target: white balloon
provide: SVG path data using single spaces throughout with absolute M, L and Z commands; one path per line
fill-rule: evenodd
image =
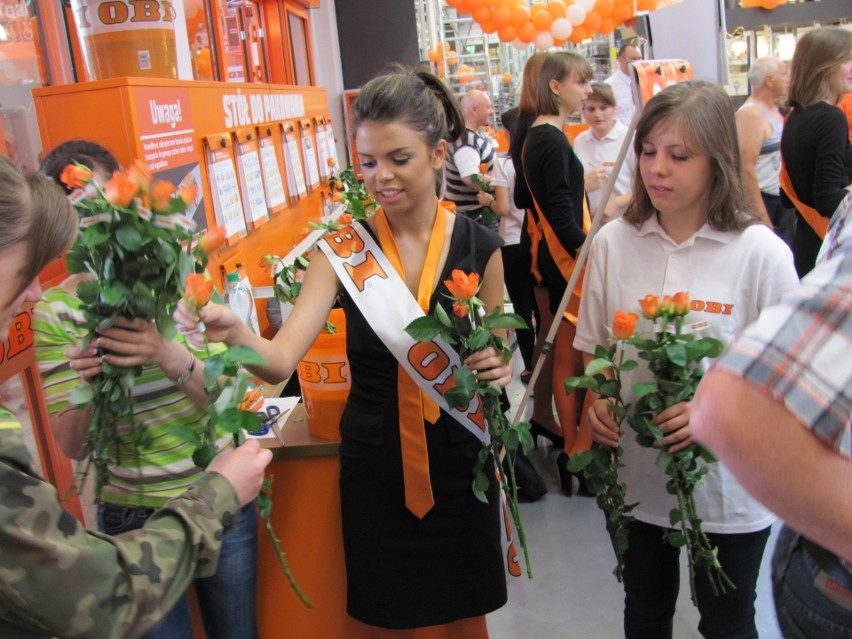
M 539 50 L 546 50 L 550 48 L 554 45 L 554 37 L 550 32 L 546 31 L 539 32 L 534 40 L 535 47 Z
M 573 26 L 581 25 L 584 21 L 586 16 L 586 10 L 578 4 L 573 4 L 567 8 L 566 16 Z
M 523 51 L 527 49 L 530 43 L 525 43 L 520 40 L 516 38 L 511 42 L 511 46 L 515 48 L 515 49 L 519 51 Z
M 595 0 L 577 0 L 577 3 L 587 12 L 593 10 L 595 4 Z
M 565 18 L 559 18 L 554 20 L 551 26 L 551 32 L 554 38 L 562 40 L 568 39 L 573 29 L 573 26 L 569 20 Z

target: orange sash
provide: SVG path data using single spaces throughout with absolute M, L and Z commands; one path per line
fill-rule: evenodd
M 552 256 L 566 282 L 570 281 L 575 265 L 575 259 L 565 250 L 540 208 L 535 197 L 530 191 L 538 218 L 537 224 L 531 211 L 527 211 L 527 227 L 531 240 L 532 272 L 537 282 L 541 283 L 541 277 L 538 266 L 539 245 L 543 237 Z M 564 315 L 566 319 L 576 325 L 578 321 L 577 317 L 585 270 L 585 265 L 578 279 Z M 591 226 L 591 220 L 585 196 L 583 198 L 583 229 L 587 234 Z
M 434 505 L 429 469 L 428 454 L 424 422 L 435 423 L 441 415 L 437 403 L 424 394 L 418 385 L 402 367 L 398 365 L 398 394 L 401 450 L 402 456 L 406 507 L 416 516 L 422 519 Z M 426 314 L 429 309 L 429 304 L 446 235 L 446 211 L 439 203 L 418 287 L 417 302 Z M 383 210 L 379 209 L 376 218 L 379 241 L 388 260 L 404 282 L 405 275 L 402 259 Z
M 782 189 L 802 217 L 820 238 L 823 240 L 826 234 L 830 219 L 823 216 L 815 209 L 803 203 L 797 196 L 793 187 L 792 182 L 786 169 L 782 154 L 782 164 L 780 174 L 780 184 Z

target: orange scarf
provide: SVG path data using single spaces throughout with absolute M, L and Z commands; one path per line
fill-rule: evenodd
M 435 423 L 441 414 L 437 404 L 422 392 L 414 380 L 398 364 L 398 394 L 401 450 L 402 456 L 406 506 L 415 516 L 422 519 L 434 505 L 431 486 L 425 428 L 426 422 Z M 418 285 L 417 302 L 426 314 L 429 310 L 429 304 L 446 235 L 446 211 L 439 203 L 437 210 L 424 264 Z M 388 260 L 404 282 L 405 274 L 402 260 L 384 211 L 380 209 L 376 216 L 377 230 L 380 244 Z

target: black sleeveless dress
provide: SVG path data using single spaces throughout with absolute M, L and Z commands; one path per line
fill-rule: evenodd
M 347 320 L 346 345 L 352 377 L 351 392 L 341 420 L 340 483 L 344 546 L 347 572 L 347 611 L 353 618 L 370 625 L 398 629 L 444 624 L 464 618 L 486 614 L 502 606 L 507 598 L 501 546 L 497 480 L 493 480 L 488 493 L 488 504 L 479 503 L 472 491 L 472 471 L 480 446 L 478 440 L 444 412 L 436 424 L 426 424 L 430 474 L 435 505 L 421 521 L 405 508 L 397 397 L 397 361 L 379 339 L 349 296 L 345 293 L 340 298 Z M 456 216 L 448 258 L 439 281 L 450 279 L 455 268 L 483 275 L 489 257 L 503 243 L 499 236 L 463 216 Z M 431 298 L 430 309 L 440 302 L 451 312 L 443 282 Z

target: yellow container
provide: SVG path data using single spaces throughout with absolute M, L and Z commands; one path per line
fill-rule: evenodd
M 123 0 L 72 0 L 71 5 L 89 79 L 98 80 L 122 76 L 165 78 L 177 79 L 177 62 L 174 23 L 174 10 L 171 3 L 158 0 L 133 1 Z
M 351 386 L 351 376 L 346 351 L 345 328 L 346 330 L 345 316 L 342 309 L 332 309 L 328 320 L 337 329 L 333 335 L 324 329 L 298 366 L 298 374 L 307 417 L 308 430 L 314 436 L 326 439 L 339 440 L 339 423 Z

